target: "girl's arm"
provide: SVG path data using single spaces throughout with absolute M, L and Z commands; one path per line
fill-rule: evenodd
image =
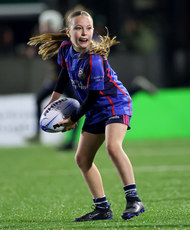
M 57 81 L 55 86 L 54 91 L 61 94 L 63 93 L 66 86 L 69 82 L 70 80 L 69 75 L 67 69 L 63 67 L 64 68 L 62 68 Z
M 90 108 L 94 105 L 97 100 L 99 96 L 99 91 L 97 90 L 90 90 L 89 89 L 88 94 L 85 100 L 80 107 L 80 108 L 77 113 L 72 114 L 71 117 L 71 121 L 73 122 L 77 122 Z
M 53 91 L 52 95 L 51 96 L 50 100 L 46 106 L 45 105 L 44 109 L 53 102 L 57 100 L 61 97 L 62 94 L 61 94 L 57 92 Z
M 71 130 L 72 129 L 77 125 L 77 121 L 86 113 L 97 100 L 99 95 L 99 91 L 97 90 L 89 90 L 87 98 L 85 100 L 81 106 L 77 113 L 70 115 L 72 116 L 58 123 L 58 125 L 66 125 L 65 131 Z

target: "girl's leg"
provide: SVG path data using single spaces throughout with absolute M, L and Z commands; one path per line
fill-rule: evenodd
M 122 143 L 127 130 L 127 126 L 125 124 L 117 123 L 113 123 L 106 126 L 106 146 L 108 153 L 114 164 L 117 170 L 122 182 L 124 186 L 124 190 L 126 195 L 127 204 L 122 216 L 123 219 L 129 219 L 135 216 L 137 216 L 141 213 L 145 211 L 144 206 L 140 199 L 139 198 L 137 193 L 133 170 L 131 163 L 129 159 L 125 153 L 122 147 Z
M 89 188 L 93 198 L 99 198 L 105 196 L 101 176 L 97 168 L 93 162 L 96 153 L 99 148 L 103 142 L 106 135 L 102 134 L 93 134 L 85 132 L 82 132 L 81 134 L 75 159 Z
M 134 184 L 135 184 L 133 169 L 130 161 L 123 149 L 122 147 L 122 143 L 125 136 L 127 130 L 127 126 L 125 124 L 117 123 L 113 123 L 106 126 L 105 138 L 106 140 L 106 147 L 109 155 L 115 166 L 117 170 L 123 185 Z
M 102 134 L 96 134 L 98 135 L 88 133 L 83 131 L 80 137 L 79 143 L 76 155 L 76 161 L 83 175 L 83 176 L 87 183 L 91 193 L 94 199 L 93 199 L 95 206 L 95 207 L 94 211 L 93 211 L 75 219 L 76 222 L 83 221 L 99 220 L 108 219 L 112 219 L 113 215 L 105 196 L 101 176 L 97 168 L 93 162 L 96 153 L 99 148 L 103 142 L 106 135 Z

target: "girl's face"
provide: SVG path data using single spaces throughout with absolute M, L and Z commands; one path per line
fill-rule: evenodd
M 66 32 L 72 43 L 73 47 L 76 52 L 81 52 L 89 46 L 93 36 L 93 31 L 94 31 L 92 18 L 88 16 L 82 15 L 78 16 L 77 16 L 71 19 L 70 22 L 69 27 Z

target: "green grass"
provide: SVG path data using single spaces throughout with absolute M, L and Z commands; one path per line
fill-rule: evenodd
M 128 141 L 124 143 L 124 147 L 132 162 L 134 168 L 138 192 L 146 208 L 146 212 L 128 221 L 124 221 L 120 217 L 125 207 L 125 201 L 123 189 L 115 170 L 105 151 L 105 146 L 103 145 L 99 152 L 96 159 L 96 163 L 101 172 L 107 197 L 112 206 L 114 214 L 114 219 L 109 221 L 101 221 L 78 223 L 73 222 L 73 219 L 91 210 L 92 201 L 91 196 L 75 163 L 73 152 L 56 152 L 54 147 L 37 146 L 30 146 L 22 148 L 0 148 L 0 229 L 100 229 L 186 229 L 190 229 L 190 151 L 190 139 L 181 140 L 139 141 Z

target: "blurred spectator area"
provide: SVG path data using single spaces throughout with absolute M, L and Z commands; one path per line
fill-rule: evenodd
M 116 35 L 121 43 L 111 49 L 109 60 L 113 68 L 126 86 L 131 83 L 132 79 L 138 75 L 143 75 L 161 88 L 168 87 L 179 87 L 190 86 L 190 32 L 189 28 L 190 16 L 189 12 L 190 6 L 190 1 L 186 0 L 118 0 L 117 3 L 113 0 L 79 0 L 35 0 L 22 0 L 18 1 L 14 0 L 0 0 L 0 7 L 0 94 L 6 94 L 30 92 L 38 92 L 44 78 L 49 70 L 47 61 L 42 61 L 40 57 L 31 53 L 26 44 L 29 38 L 36 33 L 36 26 L 38 22 L 38 17 L 41 12 L 47 9 L 55 9 L 60 11 L 63 15 L 77 4 L 81 4 L 88 8 L 94 19 L 95 27 L 100 35 L 105 33 L 104 26 L 108 26 L 111 38 Z
M 16 57 L 6 57 L 4 58 L 0 58 L 0 95 L 4 94 L 25 93 L 31 93 L 35 92 L 35 93 L 39 92 L 40 89 L 44 79 L 45 79 L 50 71 L 50 65 L 47 64 L 47 62 L 42 61 L 40 57 L 35 57 L 37 58 L 29 59 L 20 57 L 14 58 Z
M 37 57 L 30 59 L 22 57 L 6 57 L 4 58 L 0 58 L 0 94 L 5 94 L 35 92 L 36 94 L 39 90 L 45 78 L 51 70 L 48 61 L 42 61 L 40 57 Z M 134 76 L 141 75 L 145 76 L 153 82 L 162 87 L 160 80 L 160 74 L 159 62 L 156 57 L 144 55 L 144 56 L 135 55 L 133 54 L 129 55 L 122 53 L 118 52 L 110 56 L 109 60 L 112 65 L 112 67 L 118 74 L 120 80 L 127 86 L 132 82 Z

